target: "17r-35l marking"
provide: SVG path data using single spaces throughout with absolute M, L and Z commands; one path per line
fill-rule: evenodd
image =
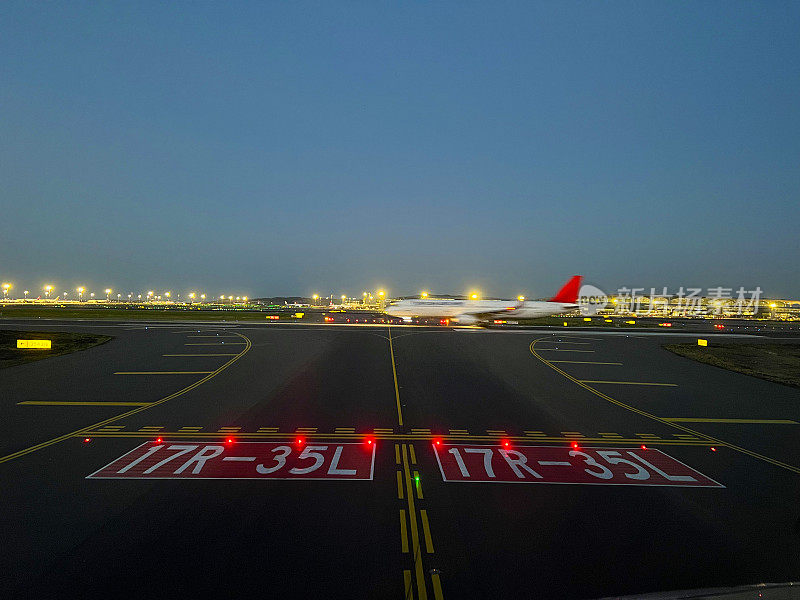
M 513 447 L 457 445 L 434 443 L 433 447 L 444 481 L 450 482 L 511 483 L 532 483 L 704 487 L 724 488 L 724 486 L 657 449 L 605 448 L 572 448 L 545 446 L 517 446 Z
M 328 444 L 322 443 L 303 445 L 266 442 L 238 442 L 234 444 L 218 444 L 202 442 L 145 442 L 87 477 L 87 479 L 316 479 L 339 480 L 373 480 L 375 444 L 343 443 Z

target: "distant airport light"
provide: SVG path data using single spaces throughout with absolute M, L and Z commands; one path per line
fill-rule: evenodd
M 520 296 L 517 297 L 518 301 L 522 302 L 523 301 L 525 300 L 525 296 L 520 295 Z
M 438 446 L 439 445 L 441 445 L 441 439 L 435 439 L 434 442 L 434 444 Z
M 579 448 L 579 444 L 576 442 L 572 442 L 571 446 L 572 446 L 573 449 L 577 449 Z
M 91 442 L 91 438 L 87 437 L 86 437 L 82 439 L 83 443 L 89 443 Z
M 643 445 L 640 446 L 642 450 L 647 450 L 647 446 L 643 444 Z
M 302 437 L 298 437 L 295 441 L 297 446 L 303 446 L 305 443 L 305 439 Z
M 510 447 L 510 441 L 506 439 L 502 441 L 502 445 L 507 448 L 508 447 Z
M 235 440 L 233 439 L 235 438 L 227 438 L 226 440 L 226 444 L 233 444 Z
M 422 293 L 421 291 L 421 298 L 426 299 L 424 298 L 428 298 L 428 292 L 423 291 Z
M 717 451 L 716 447 L 710 447 L 710 449 L 712 452 L 716 452 Z
M 368 437 L 365 441 L 367 446 L 371 446 L 370 447 L 374 444 L 374 440 L 372 437 Z
M 470 294 L 470 299 L 474 300 L 478 300 L 479 296 L 478 293 L 473 292 L 473 293 Z
M 159 437 L 158 436 L 155 440 L 155 443 L 159 444 L 163 442 L 163 438 Z

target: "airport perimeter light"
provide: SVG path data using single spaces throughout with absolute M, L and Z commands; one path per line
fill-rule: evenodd
M 470 299 L 473 300 L 478 300 L 479 298 L 479 294 L 476 292 L 471 292 L 470 295 Z
M 206 296 L 206 294 L 201 294 L 201 300 L 205 300 Z
M 24 293 L 23 291 L 25 298 L 26 300 L 29 293 L 29 291 L 28 290 L 24 290 Z
M 315 305 L 317 304 L 317 300 L 319 299 L 319 295 L 317 294 L 313 294 L 312 298 Z
M 44 287 L 46 298 L 48 298 L 50 297 L 50 293 L 53 289 L 54 286 L 49 284 L 47 285 L 44 286 Z
M 523 302 L 525 299 L 525 297 L 521 295 L 517 297 L 517 298 L 519 302 Z
M 424 291 L 420 294 L 422 299 L 424 299 L 428 298 L 428 292 Z
M 82 287 L 78 287 L 76 291 L 77 291 L 79 296 L 79 300 L 83 301 L 82 300 L 83 294 L 85 292 L 85 288 L 81 286 Z
M 12 284 L 8 283 L 3 283 L 2 286 L 4 295 L 4 299 L 7 299 L 8 294 L 9 290 L 13 287 Z
M 107 297 L 107 301 L 110 300 L 110 294 L 112 293 L 112 289 L 108 288 L 104 290 L 106 291 L 105 292 Z

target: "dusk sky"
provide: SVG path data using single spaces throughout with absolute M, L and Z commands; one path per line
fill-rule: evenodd
M 69 291 L 81 283 L 93 289 L 230 292 L 258 296 L 350 293 L 383 286 L 394 294 L 461 292 L 475 287 L 492 296 L 549 296 L 573 273 L 609 291 L 621 286 L 761 287 L 773 297 L 800 297 L 800 2 L 435 2 L 236 2 L 226 3 L 82 2 L 4 2 L 0 9 L 0 278 L 34 290 L 49 281 Z

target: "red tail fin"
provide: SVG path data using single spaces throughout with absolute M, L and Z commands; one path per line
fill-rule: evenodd
M 577 275 L 572 277 L 559 291 L 554 297 L 550 299 L 551 302 L 570 303 L 574 303 L 577 301 L 581 284 L 582 276 Z

